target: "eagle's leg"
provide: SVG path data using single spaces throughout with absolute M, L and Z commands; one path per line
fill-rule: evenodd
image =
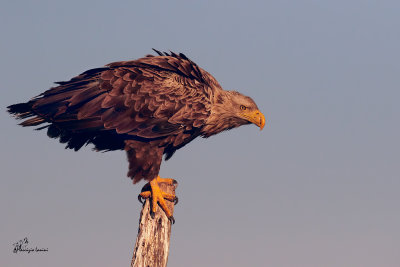
M 159 176 L 155 179 L 154 179 L 144 186 L 141 192 L 138 197 L 139 201 L 142 202 L 142 198 L 144 199 L 151 198 L 151 213 L 153 217 L 157 209 L 157 202 L 159 204 L 169 219 L 174 223 L 174 219 L 171 212 L 168 208 L 166 204 L 165 200 L 173 201 L 176 205 L 179 199 L 175 195 L 163 192 L 159 187 L 159 183 L 166 183 L 170 185 L 174 185 L 177 183 L 174 179 L 166 178 L 162 178 Z M 147 192 L 146 190 L 150 185 L 150 188 Z

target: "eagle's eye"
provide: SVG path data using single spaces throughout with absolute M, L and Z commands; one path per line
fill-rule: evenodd
M 248 108 L 246 106 L 242 105 L 240 107 L 241 110 L 246 110 Z

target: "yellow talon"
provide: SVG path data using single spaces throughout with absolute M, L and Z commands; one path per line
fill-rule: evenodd
M 174 179 L 166 178 L 161 178 L 159 175 L 157 178 L 152 180 L 142 188 L 143 191 L 138 195 L 139 202 L 143 203 L 142 199 L 151 198 L 151 213 L 153 217 L 157 209 L 157 202 L 165 213 L 168 218 L 174 223 L 174 219 L 171 212 L 167 206 L 165 200 L 168 200 L 176 204 L 178 203 L 178 199 L 175 195 L 164 192 L 159 188 L 159 183 L 166 183 L 170 185 L 173 185 L 177 183 Z M 149 187 L 150 185 L 150 190 L 146 191 Z

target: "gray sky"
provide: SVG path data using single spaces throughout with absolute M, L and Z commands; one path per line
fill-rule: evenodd
M 149 1 L 20 1 L 3 0 L 0 9 L 1 98 L 0 103 L 1 142 L 0 229 L 0 266 L 128 266 L 136 237 L 140 208 L 137 197 L 143 183 L 133 186 L 126 176 L 128 166 L 124 152 L 94 153 L 89 146 L 76 154 L 43 133 L 20 127 L 4 110 L 7 105 L 27 100 L 52 86 L 53 81 L 67 80 L 89 68 L 98 67 L 113 61 L 139 58 L 152 52 L 151 48 L 182 52 L 216 77 L 224 88 L 237 90 L 252 97 L 266 116 L 268 123 L 261 133 L 256 126 L 247 126 L 207 139 L 196 140 L 176 153 L 172 159 L 161 166 L 161 176 L 179 180 L 178 194 L 180 201 L 175 210 L 176 223 L 173 227 L 169 266 L 192 266 L 355 267 L 400 267 L 400 164 L 399 119 L 400 79 L 400 6 L 399 1 L 227 1 L 168 1 L 153 3 Z M 12 254 L 12 244 L 27 236 L 31 245 L 49 249 L 47 253 Z

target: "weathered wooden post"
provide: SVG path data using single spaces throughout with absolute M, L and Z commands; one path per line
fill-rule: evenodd
M 172 224 L 160 207 L 159 206 L 153 220 L 150 214 L 150 202 L 148 198 L 144 204 L 140 216 L 138 233 L 132 259 L 131 263 L 131 267 L 166 267 L 168 259 L 170 239 L 171 229 Z M 175 194 L 175 190 L 178 184 L 170 185 L 164 183 L 160 183 L 160 187 L 165 193 Z M 167 201 L 167 206 L 173 214 L 174 208 L 174 203 Z

